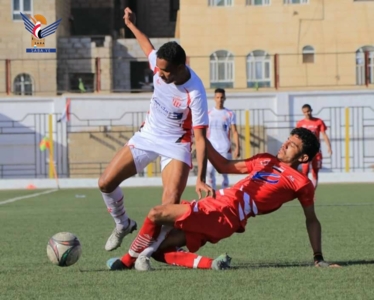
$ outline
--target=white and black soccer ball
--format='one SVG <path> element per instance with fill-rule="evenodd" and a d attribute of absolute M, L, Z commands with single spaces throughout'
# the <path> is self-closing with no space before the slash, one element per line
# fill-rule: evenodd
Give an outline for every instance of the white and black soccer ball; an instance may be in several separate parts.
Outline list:
<path fill-rule="evenodd" d="M 49 241 L 47 247 L 47 255 L 49 259 L 52 263 L 61 267 L 71 266 L 76 263 L 79 259 L 82 253 L 81 246 L 80 242 L 77 236 L 69 232 L 61 232 L 52 236 Z"/>

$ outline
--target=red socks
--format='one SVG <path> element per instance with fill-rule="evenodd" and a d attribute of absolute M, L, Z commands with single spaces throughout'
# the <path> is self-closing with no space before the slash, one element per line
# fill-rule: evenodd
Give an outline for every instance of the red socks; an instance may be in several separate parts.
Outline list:
<path fill-rule="evenodd" d="M 121 260 L 128 268 L 132 267 L 136 260 L 136 259 L 141 252 L 152 244 L 157 238 L 161 230 L 161 226 L 158 226 L 147 217 L 146 218 L 143 225 L 139 233 L 131 245 L 130 249 L 127 254 L 122 257 Z"/>
<path fill-rule="evenodd" d="M 175 265 L 184 267 L 188 268 L 205 269 L 211 269 L 213 259 L 195 254 L 195 253 L 180 251 L 176 251 L 175 248 L 169 248 L 162 252 L 156 252 L 152 257 L 158 261 L 166 263 L 170 265 Z"/>

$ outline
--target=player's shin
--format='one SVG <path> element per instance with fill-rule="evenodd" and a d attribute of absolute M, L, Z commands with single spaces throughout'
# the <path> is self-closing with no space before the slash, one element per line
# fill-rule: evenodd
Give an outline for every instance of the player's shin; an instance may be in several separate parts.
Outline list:
<path fill-rule="evenodd" d="M 142 251 L 141 255 L 151 258 L 152 254 L 157 251 L 157 250 L 161 244 L 165 239 L 167 235 L 172 229 L 172 227 L 167 226 L 163 225 L 165 226 L 162 226 L 159 236 L 158 235 L 157 240 L 148 247 Z"/>
<path fill-rule="evenodd" d="M 124 196 L 120 187 L 117 187 L 113 192 L 109 193 L 103 193 L 102 191 L 102 195 L 108 211 L 111 215 L 116 223 L 116 227 L 118 230 L 122 230 L 128 226 L 128 218 L 124 205 Z"/>
<path fill-rule="evenodd" d="M 170 265 L 174 265 L 188 268 L 203 269 L 211 269 L 213 260 L 212 258 L 201 256 L 194 253 L 187 252 L 181 251 L 177 251 L 175 247 L 171 247 L 171 248 L 161 251 L 154 253 L 152 257 L 159 262 L 163 262 Z"/>
<path fill-rule="evenodd" d="M 127 267 L 131 268 L 135 262 L 140 253 L 141 253 L 155 242 L 160 234 L 161 226 L 157 225 L 147 217 L 146 218 L 139 233 L 135 239 L 132 243 L 129 250 L 127 254 L 122 257 L 121 260 Z"/>

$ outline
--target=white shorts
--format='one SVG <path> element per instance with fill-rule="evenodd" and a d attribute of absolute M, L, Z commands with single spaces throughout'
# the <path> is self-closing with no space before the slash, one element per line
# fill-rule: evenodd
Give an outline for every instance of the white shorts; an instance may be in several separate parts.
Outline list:
<path fill-rule="evenodd" d="M 191 143 L 175 143 L 175 141 L 166 140 L 161 138 L 157 138 L 147 133 L 141 132 L 137 132 L 128 142 L 126 145 L 129 146 L 132 153 L 135 165 L 138 173 L 144 170 L 145 167 L 151 162 L 155 160 L 159 155 L 161 158 L 161 172 L 167 164 L 173 159 L 181 161 L 192 167 Z"/>

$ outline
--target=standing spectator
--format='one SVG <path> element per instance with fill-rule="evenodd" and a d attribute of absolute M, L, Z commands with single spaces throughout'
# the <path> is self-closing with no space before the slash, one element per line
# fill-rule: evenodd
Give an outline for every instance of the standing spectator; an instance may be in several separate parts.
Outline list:
<path fill-rule="evenodd" d="M 240 154 L 239 137 L 236 125 L 236 117 L 234 112 L 224 107 L 224 103 L 226 99 L 225 90 L 218 87 L 215 91 L 214 101 L 215 99 L 215 107 L 208 112 L 209 120 L 208 138 L 215 150 L 227 159 L 234 159 L 238 158 Z M 214 189 L 216 189 L 216 171 L 212 164 L 208 161 L 207 169 L 209 185 Z M 229 184 L 228 174 L 222 174 L 223 177 L 222 188 L 227 188 Z M 230 135 L 232 131 L 233 140 L 235 144 L 235 148 L 231 156 L 231 144 Z"/>
<path fill-rule="evenodd" d="M 322 119 L 316 118 L 312 116 L 312 107 L 308 104 L 302 105 L 302 111 L 305 118 L 299 121 L 296 126 L 297 128 L 302 127 L 307 129 L 313 132 L 319 140 L 320 138 L 320 132 L 326 144 L 328 149 L 328 153 L 330 156 L 332 155 L 331 144 L 329 139 L 326 133 L 327 128 Z M 312 168 L 312 182 L 316 190 L 318 183 L 318 173 L 322 166 L 322 154 L 321 149 L 315 156 L 311 162 Z M 302 173 L 306 176 L 308 176 L 310 163 L 302 164 Z"/>

